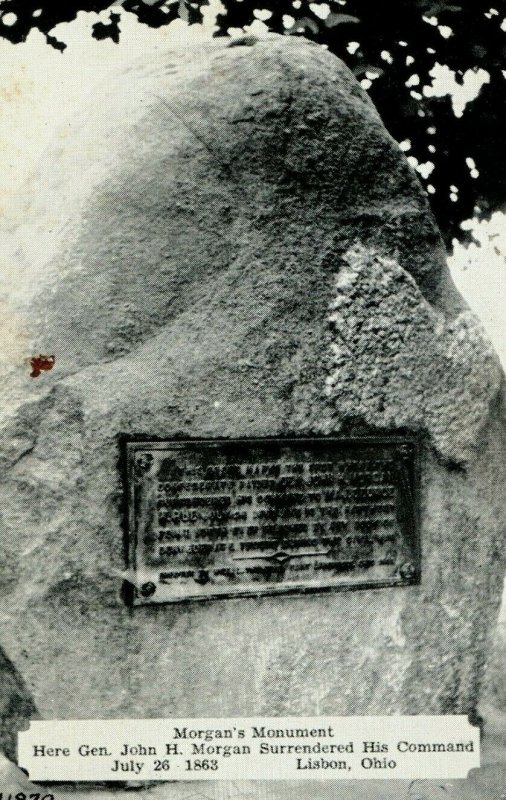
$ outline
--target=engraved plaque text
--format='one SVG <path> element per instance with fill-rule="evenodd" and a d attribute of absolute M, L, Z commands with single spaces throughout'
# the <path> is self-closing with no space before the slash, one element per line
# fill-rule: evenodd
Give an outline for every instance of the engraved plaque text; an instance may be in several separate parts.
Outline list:
<path fill-rule="evenodd" d="M 135 604 L 236 596 L 404 585 L 419 581 L 419 549 L 416 508 L 416 449 L 413 440 L 396 438 L 372 439 L 282 439 L 179 441 L 132 441 L 127 443 L 127 472 L 129 507 L 128 551 L 129 565 L 135 573 Z"/>

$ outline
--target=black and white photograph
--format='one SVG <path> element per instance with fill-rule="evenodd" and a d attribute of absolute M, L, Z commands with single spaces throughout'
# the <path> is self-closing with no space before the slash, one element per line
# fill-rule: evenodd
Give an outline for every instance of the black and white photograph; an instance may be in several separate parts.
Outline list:
<path fill-rule="evenodd" d="M 506 103 L 506 2 L 443 0 L 326 0 L 70 0 L 0 0 L 0 800 L 433 800 L 506 800 L 506 438 L 505 411 Z"/>

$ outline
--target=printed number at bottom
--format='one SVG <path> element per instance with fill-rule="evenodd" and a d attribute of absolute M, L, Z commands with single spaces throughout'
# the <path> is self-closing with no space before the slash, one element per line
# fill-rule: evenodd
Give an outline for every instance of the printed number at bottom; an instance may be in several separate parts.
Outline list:
<path fill-rule="evenodd" d="M 10 793 L 5 793 L 0 791 L 0 800 L 55 800 L 54 795 L 48 794 L 43 795 L 39 793 L 32 793 L 18 792 L 14 794 Z"/>
<path fill-rule="evenodd" d="M 190 760 L 185 760 L 185 771 L 214 771 L 218 770 L 218 764 L 217 760 L 213 759 L 194 759 Z"/>

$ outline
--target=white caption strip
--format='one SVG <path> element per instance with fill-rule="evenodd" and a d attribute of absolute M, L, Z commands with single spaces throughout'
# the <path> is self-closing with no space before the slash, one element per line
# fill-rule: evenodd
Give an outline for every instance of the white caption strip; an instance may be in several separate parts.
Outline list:
<path fill-rule="evenodd" d="M 442 779 L 465 778 L 470 769 L 479 767 L 479 729 L 470 725 L 466 716 L 446 716 L 333 717 L 269 718 L 33 721 L 29 730 L 19 733 L 19 765 L 28 771 L 32 781 L 86 781 L 260 779 Z"/>

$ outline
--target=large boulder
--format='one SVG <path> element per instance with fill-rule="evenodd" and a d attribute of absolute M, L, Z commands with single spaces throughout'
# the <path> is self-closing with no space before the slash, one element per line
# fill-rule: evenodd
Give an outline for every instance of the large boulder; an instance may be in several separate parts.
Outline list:
<path fill-rule="evenodd" d="M 24 222 L 31 244 L 18 254 L 19 280 L 8 310 L 26 341 L 26 356 L 54 355 L 55 366 L 34 378 L 22 358 L 4 383 L 0 486 L 2 529 L 0 642 L 40 715 L 47 718 L 427 713 L 473 713 L 500 599 L 504 565 L 504 438 L 500 368 L 481 327 L 455 291 L 447 271 L 444 249 L 418 180 L 364 92 L 344 64 L 318 46 L 294 38 L 272 37 L 231 47 L 224 41 L 149 55 L 149 65 L 134 65 L 118 82 L 91 98 L 88 110 L 56 140 L 36 181 L 41 191 Z M 397 434 L 417 434 L 422 442 L 420 508 L 422 563 L 420 585 L 348 592 L 127 608 L 120 593 L 125 571 L 120 441 L 125 434 L 182 438 Z"/>

